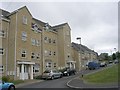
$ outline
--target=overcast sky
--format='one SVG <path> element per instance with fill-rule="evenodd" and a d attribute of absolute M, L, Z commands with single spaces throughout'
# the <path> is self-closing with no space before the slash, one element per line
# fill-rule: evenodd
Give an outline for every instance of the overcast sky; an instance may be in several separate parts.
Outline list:
<path fill-rule="evenodd" d="M 48 22 L 49 24 L 54 26 L 55 25 L 67 22 L 70 25 L 72 34 L 71 37 L 72 42 L 79 43 L 76 39 L 77 37 L 81 37 L 81 41 L 83 45 L 85 45 L 91 49 L 92 49 L 99 53 L 99 54 L 105 52 L 110 53 L 110 54 L 116 50 L 113 49 L 118 47 L 118 3 L 116 2 L 25 2 L 15 2 L 8 2 L 6 3 L 2 3 L 2 8 L 11 12 L 21 7 L 26 5 L 33 16 L 34 17 L 45 22 Z"/>

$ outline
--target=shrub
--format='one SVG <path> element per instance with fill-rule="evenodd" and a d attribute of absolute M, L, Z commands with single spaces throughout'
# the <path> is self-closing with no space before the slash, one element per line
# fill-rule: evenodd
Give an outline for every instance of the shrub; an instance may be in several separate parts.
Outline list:
<path fill-rule="evenodd" d="M 8 76 L 3 76 L 2 79 L 2 81 L 7 82 L 11 81 L 10 80 L 10 77 Z"/>
<path fill-rule="evenodd" d="M 42 75 L 38 75 L 40 76 L 34 76 L 34 79 L 42 79 Z"/>

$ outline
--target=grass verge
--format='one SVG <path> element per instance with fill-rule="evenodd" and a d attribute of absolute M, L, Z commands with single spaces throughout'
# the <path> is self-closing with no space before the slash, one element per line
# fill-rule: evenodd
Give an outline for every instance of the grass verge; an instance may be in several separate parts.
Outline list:
<path fill-rule="evenodd" d="M 83 77 L 83 79 L 85 82 L 92 83 L 100 84 L 103 83 L 109 83 L 118 82 L 118 65 L 114 65 L 111 67 L 98 72 L 92 74 L 86 75 Z"/>

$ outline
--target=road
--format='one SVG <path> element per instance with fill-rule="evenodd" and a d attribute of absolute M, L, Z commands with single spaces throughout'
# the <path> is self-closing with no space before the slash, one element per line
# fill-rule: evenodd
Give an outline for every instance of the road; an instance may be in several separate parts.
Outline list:
<path fill-rule="evenodd" d="M 90 73 L 95 72 L 102 69 L 101 67 L 100 69 L 94 70 L 84 70 L 80 72 L 75 75 L 70 76 L 66 77 L 68 76 L 62 78 L 51 80 L 47 80 L 37 83 L 27 85 L 20 87 L 23 88 L 68 88 L 66 84 L 67 82 L 73 78 L 80 76 L 82 72 L 83 75 L 86 74 Z"/>

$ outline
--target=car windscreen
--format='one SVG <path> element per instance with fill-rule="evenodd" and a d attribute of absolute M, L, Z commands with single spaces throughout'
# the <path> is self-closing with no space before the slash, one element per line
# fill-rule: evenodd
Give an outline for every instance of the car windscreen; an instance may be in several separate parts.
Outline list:
<path fill-rule="evenodd" d="M 44 73 L 51 73 L 49 72 L 51 71 L 48 70 L 44 71 Z"/>

